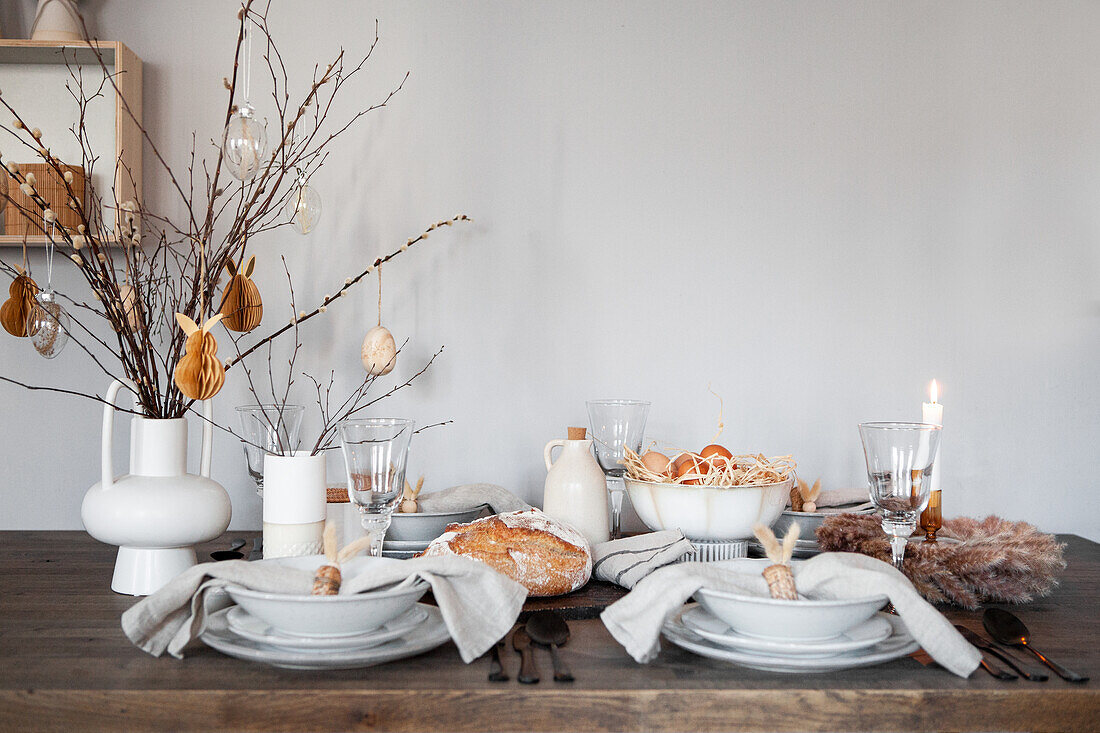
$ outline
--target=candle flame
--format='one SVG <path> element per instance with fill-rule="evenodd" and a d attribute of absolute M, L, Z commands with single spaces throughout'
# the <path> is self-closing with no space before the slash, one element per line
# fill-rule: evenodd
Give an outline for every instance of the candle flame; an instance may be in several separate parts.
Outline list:
<path fill-rule="evenodd" d="M 932 404 L 936 404 L 938 401 L 939 391 L 937 381 L 933 379 L 930 386 L 930 395 Z"/>

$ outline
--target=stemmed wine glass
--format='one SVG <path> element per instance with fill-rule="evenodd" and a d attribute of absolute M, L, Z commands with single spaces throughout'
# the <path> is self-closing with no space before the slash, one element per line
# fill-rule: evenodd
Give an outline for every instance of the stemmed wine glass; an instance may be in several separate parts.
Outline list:
<path fill-rule="evenodd" d="M 914 532 L 918 517 L 928 504 L 930 496 L 930 480 L 939 439 L 941 427 L 933 424 L 905 422 L 867 422 L 859 425 L 870 486 L 870 498 L 875 507 L 882 512 L 882 527 L 890 539 L 894 567 L 901 571 L 908 538 Z"/>
<path fill-rule="evenodd" d="M 263 474 L 264 458 L 265 454 L 290 455 L 298 448 L 300 429 L 305 408 L 301 405 L 284 405 L 265 404 L 237 406 L 236 408 L 243 435 L 242 446 L 245 454 L 248 472 L 256 485 L 257 494 L 263 498 Z"/>
<path fill-rule="evenodd" d="M 586 403 L 590 419 L 591 435 L 593 439 L 597 459 L 606 476 L 611 502 L 611 538 L 621 537 L 621 512 L 625 484 L 624 479 L 625 467 L 622 462 L 627 447 L 640 454 L 650 402 L 631 400 L 593 400 Z"/>
<path fill-rule="evenodd" d="M 351 502 L 356 505 L 361 515 L 362 524 L 371 538 L 370 556 L 380 557 L 385 535 L 404 488 L 408 449 L 413 432 L 414 421 L 401 418 L 362 418 L 341 421 L 338 426 L 348 477 L 348 492 Z"/>

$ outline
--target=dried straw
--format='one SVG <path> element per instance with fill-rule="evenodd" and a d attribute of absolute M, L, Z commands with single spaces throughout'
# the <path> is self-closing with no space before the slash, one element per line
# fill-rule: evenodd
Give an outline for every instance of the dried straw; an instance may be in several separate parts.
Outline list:
<path fill-rule="evenodd" d="M 689 481 L 694 485 L 725 487 L 769 485 L 787 480 L 795 471 L 796 463 L 791 455 L 777 456 L 769 458 L 760 453 L 736 455 L 727 460 L 708 459 L 692 451 L 678 450 L 674 452 L 676 456 L 686 456 L 695 468 L 677 478 L 650 470 L 643 463 L 640 455 L 627 447 L 623 461 L 627 476 L 635 480 L 683 485 Z"/>

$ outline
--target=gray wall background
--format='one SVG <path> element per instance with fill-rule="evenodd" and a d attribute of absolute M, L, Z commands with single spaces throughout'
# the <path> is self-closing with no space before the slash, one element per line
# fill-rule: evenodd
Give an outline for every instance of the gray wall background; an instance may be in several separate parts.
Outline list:
<path fill-rule="evenodd" d="M 930 378 L 944 385 L 944 515 L 995 514 L 1100 539 L 1096 478 L 1100 467 L 1100 98 L 1100 4 L 1092 2 L 537 2 L 276 2 L 273 22 L 297 84 L 344 46 L 350 54 L 365 52 L 378 17 L 383 39 L 363 80 L 349 87 L 333 119 L 380 98 L 408 69 L 413 72 L 401 95 L 350 133 L 314 184 L 324 198 L 324 220 L 309 238 L 286 230 L 255 243 L 268 326 L 289 317 L 279 255 L 287 256 L 300 304 L 313 304 L 363 266 L 441 217 L 467 212 L 476 223 L 435 237 L 384 269 L 385 321 L 399 339 L 411 339 L 396 374 L 406 375 L 444 343 L 444 355 L 416 386 L 389 401 L 380 411 L 455 424 L 417 436 L 410 472 L 426 474 L 429 489 L 470 481 L 498 481 L 533 501 L 541 499 L 543 444 L 585 422 L 585 399 L 621 395 L 653 400 L 648 436 L 694 447 L 710 441 L 719 408 L 707 385 L 724 397 L 725 444 L 735 450 L 795 454 L 803 474 L 833 488 L 864 481 L 857 421 L 918 418 Z M 145 60 L 145 121 L 174 167 L 184 168 L 192 130 L 202 144 L 219 133 L 237 3 L 99 0 L 82 4 L 102 38 L 123 40 Z M 0 528 L 78 528 L 81 494 L 98 476 L 101 408 L 92 403 L 0 385 L 4 471 Z M 373 280 L 307 327 L 301 367 L 318 374 L 336 368 L 344 392 L 360 377 L 359 343 L 376 316 Z M 47 364 L 23 342 L 2 339 L 0 374 L 102 392 L 107 382 L 75 349 Z M 216 438 L 215 475 L 233 494 L 235 527 L 259 527 L 259 510 L 234 439 Z M 0 8 L 0 25 L 9 37 L 27 32 L 34 2 L 18 0 Z M 146 158 L 146 198 L 168 212 L 179 213 L 157 168 Z M 247 397 L 241 374 L 232 375 L 215 408 L 224 423 Z M 119 427 L 116 466 L 126 455 L 125 430 Z M 258 73 L 253 82 L 261 112 L 266 85 Z M 62 263 L 59 290 L 76 284 Z"/>

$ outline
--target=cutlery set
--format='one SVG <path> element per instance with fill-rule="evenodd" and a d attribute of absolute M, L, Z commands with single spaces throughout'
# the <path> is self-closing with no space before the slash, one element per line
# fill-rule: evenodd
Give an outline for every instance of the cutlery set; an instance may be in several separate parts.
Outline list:
<path fill-rule="evenodd" d="M 511 644 L 513 648 L 520 657 L 520 668 L 516 679 L 522 684 L 534 684 L 541 681 L 534 655 L 534 647 L 539 647 L 550 651 L 554 673 L 553 679 L 557 682 L 571 682 L 575 679 L 559 655 L 557 649 L 568 641 L 570 632 L 565 619 L 559 614 L 553 611 L 539 611 L 532 614 L 524 625 L 517 626 L 512 633 Z M 507 635 L 495 644 L 490 651 L 490 669 L 488 680 L 492 682 L 507 682 L 510 678 L 504 669 L 499 651 L 506 646 Z"/>
<path fill-rule="evenodd" d="M 983 626 L 993 641 L 988 640 L 972 630 L 956 623 L 955 628 L 974 646 L 998 659 L 1012 669 L 1016 674 L 994 667 L 983 657 L 981 667 L 992 676 L 1001 680 L 1015 680 L 1022 677 L 1030 681 L 1042 682 L 1049 679 L 1048 674 L 1028 672 L 1005 653 L 993 645 L 994 641 L 1007 647 L 1014 647 L 1026 649 L 1062 678 L 1070 682 L 1087 682 L 1089 678 L 1078 674 L 1059 665 L 1034 648 L 1031 644 L 1030 634 L 1024 623 L 1016 616 L 1010 612 L 1002 609 L 990 608 L 983 613 Z"/>

